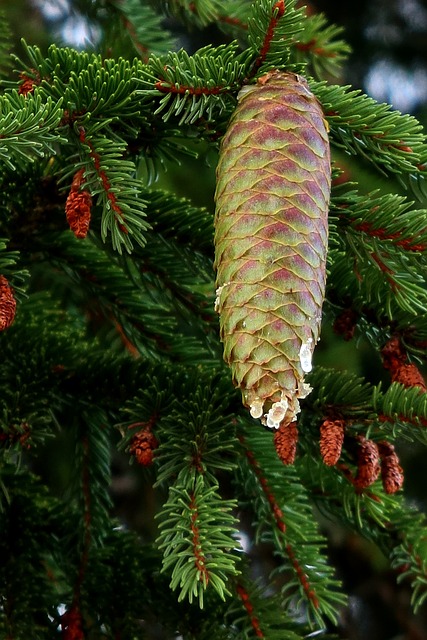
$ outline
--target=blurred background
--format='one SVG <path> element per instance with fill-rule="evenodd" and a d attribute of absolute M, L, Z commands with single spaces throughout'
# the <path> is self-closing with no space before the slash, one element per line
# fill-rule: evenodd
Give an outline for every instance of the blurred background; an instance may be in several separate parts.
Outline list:
<path fill-rule="evenodd" d="M 345 40 L 351 45 L 352 52 L 338 82 L 360 88 L 377 100 L 387 102 L 400 111 L 414 114 L 423 124 L 427 124 L 427 2 L 420 0 L 360 0 L 356 2 L 318 0 L 307 5 L 310 12 L 324 11 L 330 21 L 343 27 Z M 404 584 L 398 586 L 380 551 L 360 538 L 322 522 L 331 539 L 331 557 L 347 590 L 351 594 L 350 605 L 342 620 L 342 637 L 351 640 L 427 640 L 427 609 L 422 610 L 415 616 L 411 613 L 409 588 Z M 13 33 L 15 53 L 23 57 L 21 38 L 45 51 L 51 42 L 81 49 L 95 49 L 102 40 L 108 0 L 0 0 L 0 7 L 6 14 Z M 149 477 L 135 466 L 129 467 L 128 456 L 115 459 L 113 494 L 119 519 L 149 537 L 154 534 L 146 529 L 151 526 L 152 496 Z M 172 163 L 159 173 L 157 185 L 172 190 L 213 211 L 215 150 L 200 149 L 202 162 L 189 159 L 185 166 Z M 371 381 L 388 380 L 379 359 L 373 357 L 371 349 L 361 337 L 357 349 L 338 339 L 326 327 L 316 358 L 325 366 L 340 363 Z M 405 490 L 409 500 L 422 509 L 427 510 L 427 469 L 425 450 L 414 445 L 402 444 L 399 453 L 406 472 Z M 189 37 L 173 19 L 166 19 L 166 25 L 176 36 L 178 45 L 192 51 L 210 42 L 216 44 L 223 40 L 223 35 L 213 28 L 194 33 Z M 400 192 L 400 186 L 368 171 L 349 158 L 342 158 L 342 163 L 349 176 L 361 180 L 366 191 L 377 189 Z M 66 462 L 66 455 L 62 460 L 57 440 L 53 467 L 49 451 L 42 453 L 39 460 L 40 474 L 51 475 L 46 481 L 59 491 L 67 482 L 67 473 L 60 469 Z M 64 440 L 64 452 L 68 443 Z"/>

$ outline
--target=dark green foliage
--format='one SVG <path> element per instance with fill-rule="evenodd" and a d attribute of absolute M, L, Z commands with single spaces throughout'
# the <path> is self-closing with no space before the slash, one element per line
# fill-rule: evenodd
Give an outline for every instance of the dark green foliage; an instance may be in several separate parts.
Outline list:
<path fill-rule="evenodd" d="M 107 20 L 105 24 L 104 45 L 105 49 L 112 50 L 114 55 L 116 47 L 120 56 L 125 49 L 124 41 L 128 40 L 131 44 L 134 53 L 144 60 L 150 54 L 162 55 L 175 48 L 175 40 L 172 35 L 165 27 L 163 17 L 150 6 L 140 0 L 126 0 L 126 2 L 112 2 L 111 4 L 117 8 L 118 19 Z"/>
<path fill-rule="evenodd" d="M 259 638 L 296 640 L 320 631 L 332 640 L 342 618 L 347 600 L 328 555 L 328 533 L 335 528 L 367 539 L 381 550 L 398 579 L 411 585 L 413 609 L 419 609 L 426 597 L 425 517 L 399 494 L 387 495 L 379 478 L 366 487 L 357 486 L 357 446 L 363 437 L 377 444 L 407 442 L 426 446 L 427 402 L 423 387 L 410 385 L 390 366 L 384 379 L 374 370 L 368 380 L 328 361 L 330 324 L 347 339 L 360 337 L 371 362 L 379 363 L 392 337 L 401 345 L 398 366 L 424 365 L 427 353 L 426 298 L 427 215 L 424 204 L 357 184 L 357 174 L 341 180 L 342 151 L 388 175 L 391 193 L 395 177 L 421 195 L 427 156 L 424 132 L 417 121 L 350 89 L 326 83 L 325 74 L 336 74 L 348 50 L 338 29 L 317 15 L 308 17 L 295 1 L 237 0 L 82 2 L 92 19 L 98 19 L 102 34 L 96 53 L 52 45 L 45 51 L 24 42 L 22 61 L 10 55 L 8 28 L 0 18 L 0 273 L 12 287 L 17 303 L 16 321 L 0 335 L 0 637 L 14 640 L 176 638 L 188 640 L 237 640 Z M 169 183 L 163 168 L 181 161 L 180 187 L 213 193 L 215 167 L 191 170 L 188 158 L 208 149 L 213 159 L 242 87 L 276 68 L 306 75 L 328 122 L 335 163 L 330 215 L 327 298 L 324 308 L 324 333 L 309 381 L 314 390 L 301 403 L 297 457 L 294 466 L 283 466 L 275 451 L 273 434 L 245 414 L 222 360 L 214 302 L 213 212 L 153 183 L 159 174 L 162 186 Z M 93 197 L 88 237 L 77 240 L 68 228 L 64 209 L 77 173 L 80 189 Z M 338 464 L 330 467 L 321 460 L 319 440 L 323 422 L 344 421 L 345 437 Z M 197 50 L 186 51 L 178 35 L 205 38 Z M 130 507 L 122 504 L 121 486 L 138 487 Z M 357 354 L 355 339 L 347 353 Z"/>
<path fill-rule="evenodd" d="M 65 520 L 60 520 L 56 502 L 41 483 L 27 472 L 16 473 L 12 466 L 6 465 L 2 468 L 2 481 L 9 489 L 8 503 L 3 508 L 1 516 L 2 523 L 0 579 L 2 598 L 2 615 L 0 621 L 0 633 L 2 637 L 31 637 L 37 640 L 53 636 L 54 628 L 52 621 L 57 615 L 56 607 L 62 598 L 68 597 L 66 585 L 58 560 L 61 556 L 60 535 L 66 533 Z"/>

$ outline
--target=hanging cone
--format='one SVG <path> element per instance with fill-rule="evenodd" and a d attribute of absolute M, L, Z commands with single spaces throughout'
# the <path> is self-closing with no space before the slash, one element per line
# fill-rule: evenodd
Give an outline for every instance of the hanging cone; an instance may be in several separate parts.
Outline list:
<path fill-rule="evenodd" d="M 304 375 L 311 370 L 312 353 L 319 337 L 322 304 L 324 298 L 327 243 L 327 220 L 331 174 L 328 134 L 321 107 L 303 78 L 294 74 L 275 71 L 262 76 L 256 85 L 247 86 L 239 93 L 239 102 L 222 143 L 217 171 L 215 236 L 217 283 L 216 308 L 220 315 L 220 332 L 224 347 L 224 359 L 231 367 L 234 384 L 241 389 L 243 401 L 253 417 L 274 428 L 292 423 L 299 410 L 299 400 L 309 394 L 310 388 L 304 381 Z"/>
<path fill-rule="evenodd" d="M 66 202 L 65 208 L 67 221 L 76 238 L 80 239 L 84 239 L 88 234 L 91 217 L 92 198 L 90 193 L 86 190 L 81 190 L 81 186 L 84 182 L 84 169 L 81 169 L 75 173 L 69 193 Z"/>
<path fill-rule="evenodd" d="M 14 321 L 16 310 L 16 300 L 14 296 L 13 290 L 5 276 L 0 275 L 0 332 L 10 327 Z"/>
<path fill-rule="evenodd" d="M 344 440 L 345 430 L 345 421 L 339 419 L 333 420 L 325 419 L 320 427 L 320 451 L 323 462 L 329 466 L 334 466 L 338 461 L 340 457 Z"/>

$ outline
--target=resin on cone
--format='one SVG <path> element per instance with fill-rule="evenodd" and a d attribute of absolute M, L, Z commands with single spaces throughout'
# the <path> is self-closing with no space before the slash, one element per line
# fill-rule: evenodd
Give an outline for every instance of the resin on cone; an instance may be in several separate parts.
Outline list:
<path fill-rule="evenodd" d="M 273 71 L 259 78 L 257 84 L 244 87 L 239 94 L 238 103 L 222 142 L 217 172 L 215 234 L 215 264 L 217 271 L 217 291 L 216 308 L 220 315 L 220 328 L 225 360 L 231 368 L 234 384 L 241 389 L 243 401 L 253 417 L 274 428 L 291 423 L 300 410 L 299 401 L 311 391 L 303 376 L 312 369 L 312 354 L 319 337 L 326 276 L 327 224 L 331 174 L 328 132 L 320 105 L 311 92 L 304 78 L 295 74 Z"/>

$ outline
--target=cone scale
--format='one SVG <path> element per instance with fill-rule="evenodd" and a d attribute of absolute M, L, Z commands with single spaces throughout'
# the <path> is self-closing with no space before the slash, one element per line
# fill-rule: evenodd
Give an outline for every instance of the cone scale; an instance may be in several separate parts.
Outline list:
<path fill-rule="evenodd" d="M 239 94 L 238 103 L 222 142 L 217 170 L 215 233 L 215 266 L 217 270 L 217 291 L 216 308 L 220 315 L 220 333 L 224 348 L 224 359 L 231 368 L 234 384 L 241 389 L 243 402 L 253 416 L 274 429 L 293 422 L 299 410 L 299 400 L 309 394 L 310 388 L 304 381 L 304 375 L 311 370 L 312 353 L 319 337 L 326 276 L 327 225 L 331 172 L 328 134 L 321 107 L 302 76 L 275 71 L 258 78 L 258 84 L 244 87 Z"/>

